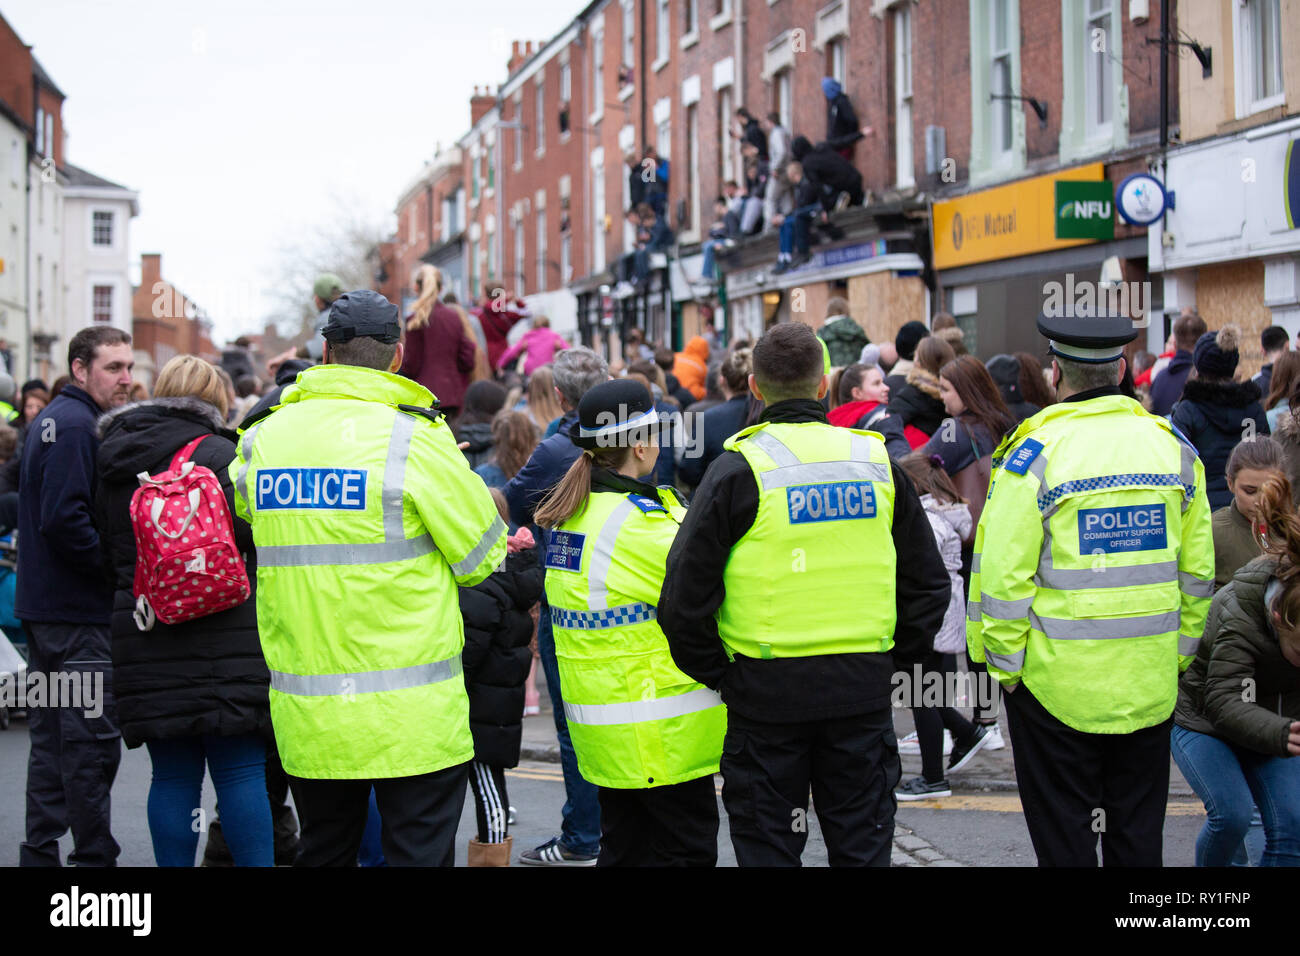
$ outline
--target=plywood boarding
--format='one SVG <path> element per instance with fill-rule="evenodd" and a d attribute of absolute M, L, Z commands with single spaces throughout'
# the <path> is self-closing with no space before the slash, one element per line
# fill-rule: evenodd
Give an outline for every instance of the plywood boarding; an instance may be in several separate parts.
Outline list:
<path fill-rule="evenodd" d="M 1196 304 L 1209 329 L 1216 330 L 1232 322 L 1242 329 L 1237 380 L 1245 380 L 1254 375 L 1262 365 L 1261 332 L 1273 323 L 1271 311 L 1264 303 L 1264 264 L 1258 260 L 1242 261 L 1201 267 L 1197 271 Z"/>
<path fill-rule="evenodd" d="M 897 331 L 902 325 L 911 320 L 925 321 L 925 289 L 920 277 L 897 277 L 890 273 L 876 273 L 850 279 L 848 283 L 851 316 L 864 328 L 871 342 L 893 341 Z"/>

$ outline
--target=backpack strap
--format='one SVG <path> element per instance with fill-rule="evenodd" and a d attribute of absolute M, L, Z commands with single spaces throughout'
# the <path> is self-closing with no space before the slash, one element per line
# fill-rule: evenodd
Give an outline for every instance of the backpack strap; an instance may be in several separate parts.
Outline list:
<path fill-rule="evenodd" d="M 210 434 L 205 434 L 197 437 L 179 449 L 173 457 L 169 466 L 169 471 L 175 471 L 182 467 L 185 462 L 189 460 L 199 445 L 205 438 L 210 437 Z"/>

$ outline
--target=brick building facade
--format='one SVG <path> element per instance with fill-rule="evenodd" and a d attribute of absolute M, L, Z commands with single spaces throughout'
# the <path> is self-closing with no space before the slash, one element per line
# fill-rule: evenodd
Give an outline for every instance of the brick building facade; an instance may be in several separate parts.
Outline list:
<path fill-rule="evenodd" d="M 151 387 L 158 373 L 168 360 L 179 354 L 193 354 L 215 364 L 220 362 L 220 353 L 210 338 L 211 324 L 203 310 L 162 276 L 161 254 L 150 253 L 141 255 L 141 284 L 135 288 L 132 303 L 132 337 L 136 361 L 135 378 Z"/>

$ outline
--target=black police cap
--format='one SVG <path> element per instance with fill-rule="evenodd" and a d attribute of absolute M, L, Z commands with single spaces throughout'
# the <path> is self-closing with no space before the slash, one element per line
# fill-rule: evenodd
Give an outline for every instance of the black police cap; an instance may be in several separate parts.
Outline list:
<path fill-rule="evenodd" d="M 1125 345 L 1138 337 L 1138 330 L 1134 328 L 1132 319 L 1126 316 L 1103 315 L 1091 316 L 1050 316 L 1043 314 L 1037 319 L 1037 328 L 1050 342 L 1048 351 L 1061 358 L 1086 364 L 1101 364 L 1113 361 L 1122 356 Z"/>
<path fill-rule="evenodd" d="M 622 378 L 601 383 L 589 389 L 581 398 L 578 405 L 578 420 L 571 425 L 569 434 L 574 443 L 584 449 L 593 450 L 599 447 L 629 447 L 638 440 L 645 440 L 647 429 L 657 426 L 658 418 L 650 392 L 638 382 Z"/>
<path fill-rule="evenodd" d="M 362 289 L 345 293 L 332 303 L 322 335 L 327 341 L 341 343 L 363 336 L 374 338 L 386 344 L 396 343 L 400 339 L 402 330 L 397 307 L 376 291 Z"/>

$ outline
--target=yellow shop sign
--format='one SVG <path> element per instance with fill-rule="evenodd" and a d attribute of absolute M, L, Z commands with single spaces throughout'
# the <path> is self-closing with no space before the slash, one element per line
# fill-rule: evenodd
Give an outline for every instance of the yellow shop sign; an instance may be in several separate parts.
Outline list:
<path fill-rule="evenodd" d="M 1076 246 L 1093 241 L 1086 239 L 1060 240 L 1055 238 L 1055 182 L 1060 181 L 1100 181 L 1105 177 L 1103 164 L 1095 163 L 1073 169 L 1021 181 L 932 204 L 933 266 L 938 270 Z"/>

